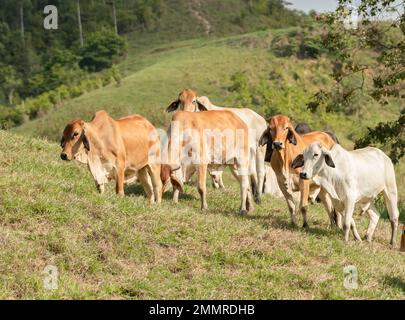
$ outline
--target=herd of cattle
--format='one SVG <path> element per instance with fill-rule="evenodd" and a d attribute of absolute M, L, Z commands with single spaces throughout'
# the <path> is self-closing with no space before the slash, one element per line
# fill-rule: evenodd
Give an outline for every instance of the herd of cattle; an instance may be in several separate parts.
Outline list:
<path fill-rule="evenodd" d="M 187 89 L 181 92 L 178 97 L 165 111 L 174 113 L 170 127 L 163 138 L 149 121 L 138 114 L 115 120 L 104 111 L 98 111 L 89 123 L 79 119 L 73 120 L 65 128 L 61 142 L 62 151 L 61 158 L 68 161 L 74 159 L 87 164 L 100 193 L 104 192 L 105 184 L 112 179 L 116 181 L 116 193 L 124 196 L 124 184 L 139 180 L 150 202 L 160 203 L 164 192 L 173 187 L 173 200 L 177 202 L 184 184 L 190 180 L 193 174 L 197 172 L 197 186 L 200 196 L 202 209 L 207 209 L 206 179 L 208 172 L 215 188 L 224 188 L 222 176 L 224 168 L 228 166 L 240 185 L 240 212 L 243 216 L 254 209 L 253 202 L 260 204 L 263 192 L 286 199 L 292 223 L 295 225 L 298 212 L 302 213 L 303 227 L 308 228 L 307 214 L 309 201 L 321 200 L 328 214 L 330 227 L 336 226 L 344 230 L 345 241 L 349 240 L 350 229 L 357 240 L 361 240 L 353 216 L 355 203 L 361 204 L 362 212 L 369 214 L 370 222 L 364 239 L 371 241 L 380 215 L 373 203 L 380 192 L 384 196 L 391 224 L 390 244 L 394 247 L 399 217 L 397 188 L 394 167 L 389 157 L 378 149 L 369 147 L 352 151 L 348 151 L 341 147 L 335 135 L 329 132 L 313 131 L 304 123 L 294 127 L 289 118 L 283 115 L 276 115 L 267 120 L 252 110 L 245 108 L 224 108 L 213 105 L 207 97 L 199 97 L 195 91 Z"/>

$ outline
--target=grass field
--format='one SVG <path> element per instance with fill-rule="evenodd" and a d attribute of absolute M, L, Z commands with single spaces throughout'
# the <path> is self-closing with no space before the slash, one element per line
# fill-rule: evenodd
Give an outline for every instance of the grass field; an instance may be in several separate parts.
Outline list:
<path fill-rule="evenodd" d="M 86 168 L 74 162 L 67 164 L 58 159 L 60 150 L 57 144 L 7 133 L 2 131 L 0 135 L 0 183 L 2 190 L 0 206 L 1 227 L 0 232 L 0 298 L 28 299 L 58 298 L 71 299 L 109 298 L 150 299 L 211 299 L 348 299 L 405 298 L 405 256 L 398 251 L 389 249 L 389 222 L 381 218 L 373 244 L 351 242 L 345 246 L 340 232 L 326 230 L 327 216 L 319 205 L 310 206 L 310 230 L 306 231 L 290 227 L 286 206 L 283 200 L 265 197 L 262 205 L 244 219 L 237 214 L 238 202 L 238 187 L 228 176 L 226 192 L 209 189 L 209 211 L 200 213 L 198 194 L 195 187 L 188 186 L 178 205 L 171 204 L 169 192 L 161 206 L 150 206 L 144 198 L 142 189 L 137 185 L 128 187 L 125 199 L 116 197 L 111 184 L 106 195 L 99 195 Z M 56 265 L 59 272 L 57 291 L 44 290 L 42 271 L 46 265 Z M 348 290 L 343 287 L 343 267 L 347 265 L 357 266 L 359 274 L 359 289 Z M 361 234 L 365 233 L 368 218 L 356 217 Z"/>
<path fill-rule="evenodd" d="M 128 58 L 119 66 L 124 76 L 121 86 L 112 85 L 86 94 L 69 102 L 39 119 L 7 132 L 0 131 L 0 184 L 3 191 L 0 197 L 0 298 L 44 298 L 85 299 L 95 298 L 166 299 L 375 299 L 405 299 L 405 255 L 388 247 L 390 228 L 384 212 L 372 244 L 351 242 L 346 245 L 339 230 L 326 230 L 328 219 L 321 205 L 312 205 L 309 210 L 310 231 L 290 227 L 286 201 L 265 196 L 262 204 L 246 217 L 238 216 L 238 185 L 227 174 L 225 191 L 209 190 L 208 201 L 210 210 L 203 214 L 199 209 L 200 201 L 195 186 L 188 185 L 177 206 L 170 201 L 171 193 L 166 193 L 162 206 L 149 206 L 139 185 L 129 186 L 126 198 L 115 197 L 112 184 L 104 197 L 98 194 L 87 168 L 75 163 L 63 163 L 59 158 L 60 149 L 57 143 L 67 122 L 77 116 L 89 121 L 96 110 L 105 109 L 115 117 L 136 113 L 146 116 L 157 127 L 166 128 L 171 117 L 164 110 L 183 88 L 195 88 L 218 105 L 233 105 L 237 103 L 234 93 L 228 90 L 231 75 L 238 71 L 245 71 L 257 84 L 273 70 L 280 71 L 291 88 L 305 88 L 308 95 L 329 82 L 330 61 L 276 58 L 270 50 L 270 43 L 275 34 L 289 30 L 255 32 L 250 34 L 169 42 L 162 39 L 132 39 Z M 336 131 L 344 146 L 351 149 L 354 139 L 379 121 L 393 119 L 398 114 L 400 106 L 392 105 L 380 110 L 370 103 L 360 115 L 349 117 L 331 114 L 317 118 L 310 114 L 303 105 L 295 105 L 287 99 L 283 110 L 296 121 L 305 120 L 319 130 L 326 125 Z M 56 265 L 59 271 L 58 290 L 50 291 L 44 289 L 42 271 L 46 265 Z M 359 273 L 359 289 L 345 290 L 343 268 L 348 265 L 356 266 Z M 401 202 L 405 196 L 405 164 L 403 160 L 396 168 Z M 369 218 L 356 216 L 359 232 L 364 236 Z M 405 223 L 405 205 L 400 205 L 401 221 Z M 257 112 L 266 115 L 266 105 Z"/>

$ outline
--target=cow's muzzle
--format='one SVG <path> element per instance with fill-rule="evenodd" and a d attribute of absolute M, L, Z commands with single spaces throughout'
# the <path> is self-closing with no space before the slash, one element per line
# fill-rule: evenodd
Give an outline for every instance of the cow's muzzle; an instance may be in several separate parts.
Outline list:
<path fill-rule="evenodd" d="M 63 161 L 68 161 L 69 159 L 66 153 L 62 152 L 60 156 Z"/>
<path fill-rule="evenodd" d="M 307 173 L 305 172 L 301 172 L 300 174 L 300 178 L 304 180 L 308 180 L 309 179 Z"/>
<path fill-rule="evenodd" d="M 277 150 L 280 150 L 284 148 L 284 146 L 283 142 L 280 142 L 276 141 L 274 142 L 273 143 L 273 148 Z"/>

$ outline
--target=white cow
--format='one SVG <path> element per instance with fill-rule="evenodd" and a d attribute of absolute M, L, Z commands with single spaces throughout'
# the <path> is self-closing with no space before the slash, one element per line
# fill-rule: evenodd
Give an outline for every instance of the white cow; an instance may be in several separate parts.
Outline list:
<path fill-rule="evenodd" d="M 356 203 L 361 203 L 363 211 L 367 212 L 370 218 L 370 223 L 364 239 L 371 241 L 380 216 L 373 203 L 378 194 L 383 193 L 388 211 L 391 224 L 391 239 L 390 244 L 394 246 L 396 233 L 398 226 L 399 211 L 397 204 L 397 188 L 394 167 L 389 157 L 380 150 L 376 148 L 369 147 L 348 152 L 337 143 L 329 152 L 319 142 L 315 142 L 306 148 L 303 154 L 296 158 L 294 166 L 305 166 L 299 176 L 303 179 L 311 179 L 317 184 L 322 186 L 331 196 L 334 206 L 344 217 L 345 242 L 349 240 L 350 226 L 356 239 L 361 240 L 356 228 L 353 218 L 353 212 Z"/>

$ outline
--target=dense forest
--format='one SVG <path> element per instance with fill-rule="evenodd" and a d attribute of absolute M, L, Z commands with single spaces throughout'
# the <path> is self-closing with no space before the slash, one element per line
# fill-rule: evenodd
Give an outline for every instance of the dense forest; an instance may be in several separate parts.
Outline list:
<path fill-rule="evenodd" d="M 19 1 L 1 0 L 0 13 L 0 119 L 2 128 L 8 128 L 35 118 L 61 104 L 64 99 L 72 98 L 115 81 L 119 83 L 121 77 L 118 70 L 114 65 L 125 57 L 127 49 L 126 34 L 161 34 L 165 37 L 179 39 L 204 34 L 204 30 L 189 28 L 190 2 L 185 0 L 164 1 L 160 0 L 73 0 L 65 1 L 23 0 Z M 239 2 L 230 16 L 223 22 L 222 10 L 215 11 L 221 24 L 211 30 L 214 34 L 243 32 L 270 26 L 281 27 L 298 24 L 305 16 L 286 9 L 281 0 L 244 0 Z M 46 30 L 43 23 L 46 16 L 44 9 L 46 5 L 53 5 L 58 9 L 57 30 Z M 230 3 L 216 1 L 211 7 L 221 9 L 227 9 Z M 182 23 L 181 16 L 187 17 Z M 251 19 L 258 16 L 263 19 Z M 231 27 L 225 27 L 227 22 Z"/>

